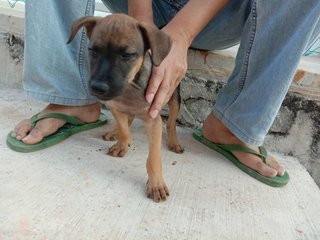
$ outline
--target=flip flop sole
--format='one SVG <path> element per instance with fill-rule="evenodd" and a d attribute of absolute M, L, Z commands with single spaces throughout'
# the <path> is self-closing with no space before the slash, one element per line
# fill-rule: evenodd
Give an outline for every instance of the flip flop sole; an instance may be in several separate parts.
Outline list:
<path fill-rule="evenodd" d="M 201 129 L 198 129 L 193 132 L 193 137 L 197 140 L 214 150 L 218 152 L 224 156 L 228 159 L 235 165 L 247 174 L 261 182 L 273 187 L 280 187 L 286 185 L 289 181 L 289 175 L 287 170 L 283 176 L 276 176 L 271 178 L 263 176 L 263 175 L 241 163 L 232 153 L 221 148 L 214 143 L 209 141 L 205 139 L 202 135 Z"/>
<path fill-rule="evenodd" d="M 26 144 L 21 141 L 16 139 L 11 136 L 11 131 L 7 136 L 7 145 L 14 151 L 27 153 L 28 152 L 32 152 L 44 149 L 59 143 L 61 142 L 73 134 L 81 132 L 98 127 L 104 125 L 107 121 L 107 117 L 103 114 L 101 114 L 100 119 L 97 121 L 93 123 L 89 123 L 79 126 L 75 126 L 71 124 L 67 123 L 55 133 L 44 138 L 41 142 L 34 144 Z"/>

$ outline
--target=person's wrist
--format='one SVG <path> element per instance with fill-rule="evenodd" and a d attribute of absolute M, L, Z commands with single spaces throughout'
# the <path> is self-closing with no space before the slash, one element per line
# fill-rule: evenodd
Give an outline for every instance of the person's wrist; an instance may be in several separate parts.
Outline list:
<path fill-rule="evenodd" d="M 154 25 L 155 27 L 155 24 L 154 24 L 152 16 L 148 15 L 133 15 L 131 16 L 137 20 L 137 21 L 146 23 L 150 25 Z"/>
<path fill-rule="evenodd" d="M 169 35 L 173 41 L 173 42 L 177 43 L 181 46 L 184 46 L 185 48 L 189 48 L 193 40 L 189 33 L 180 28 L 176 28 L 169 26 L 167 26 L 163 28 L 163 31 Z"/>

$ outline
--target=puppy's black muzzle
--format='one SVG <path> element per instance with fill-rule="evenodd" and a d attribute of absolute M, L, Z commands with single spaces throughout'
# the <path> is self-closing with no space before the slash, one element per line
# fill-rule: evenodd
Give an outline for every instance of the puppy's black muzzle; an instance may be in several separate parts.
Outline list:
<path fill-rule="evenodd" d="M 91 81 L 90 84 L 91 93 L 94 95 L 99 96 L 108 95 L 109 93 L 110 88 L 108 84 L 104 82 L 96 80 L 95 81 Z"/>
<path fill-rule="evenodd" d="M 113 86 L 109 84 L 108 85 L 108 81 L 92 80 L 90 80 L 89 85 L 90 90 L 91 94 L 102 100 L 110 100 L 118 96 L 120 96 L 122 92 L 122 88 L 118 86 Z"/>

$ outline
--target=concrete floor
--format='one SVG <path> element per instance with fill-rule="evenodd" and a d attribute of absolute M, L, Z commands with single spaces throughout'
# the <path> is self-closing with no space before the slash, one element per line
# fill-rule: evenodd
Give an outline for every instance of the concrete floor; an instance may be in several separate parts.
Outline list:
<path fill-rule="evenodd" d="M 274 153 L 289 172 L 291 179 L 288 185 L 282 188 L 272 188 L 253 179 L 241 171 L 224 158 L 193 139 L 190 129 L 178 128 L 178 134 L 187 151 L 181 155 L 169 152 L 166 147 L 164 134 L 163 154 L 164 176 L 170 191 L 170 198 L 165 202 L 156 204 L 145 196 L 146 175 L 145 164 L 147 153 L 147 144 L 144 131 L 140 121 L 136 120 L 133 125 L 133 143 L 127 156 L 123 158 L 111 158 L 105 154 L 111 143 L 102 142 L 101 136 L 105 129 L 111 127 L 113 121 L 105 127 L 78 134 L 51 148 L 33 153 L 17 153 L 7 148 L 5 141 L 7 133 L 19 120 L 30 116 L 40 110 L 44 104 L 26 101 L 21 90 L 10 89 L 0 84 L 0 121 L 1 125 L 0 156 L 0 240 L 23 239 L 66 239 L 70 240 L 93 239 L 130 239 L 134 240 L 151 239 L 161 240 L 188 239 L 286 239 L 320 239 L 320 192 L 318 187 L 302 165 L 295 159 Z"/>

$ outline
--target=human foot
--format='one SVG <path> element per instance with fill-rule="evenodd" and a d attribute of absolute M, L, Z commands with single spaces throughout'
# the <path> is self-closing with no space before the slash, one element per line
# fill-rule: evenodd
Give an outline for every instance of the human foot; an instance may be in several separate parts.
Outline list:
<path fill-rule="evenodd" d="M 259 148 L 254 146 L 249 145 L 244 143 L 240 140 L 234 135 L 212 114 L 210 114 L 203 124 L 203 135 L 206 139 L 215 143 L 222 144 L 235 144 L 245 146 L 259 152 Z M 267 177 L 282 176 L 284 175 L 285 171 L 284 167 L 277 162 L 273 156 L 269 155 L 267 159 L 267 164 L 263 163 L 262 159 L 255 155 L 243 152 L 237 151 L 232 151 L 233 154 L 238 158 L 241 163 L 258 172 L 262 175 Z"/>
<path fill-rule="evenodd" d="M 21 141 L 26 144 L 34 144 L 39 142 L 45 137 L 50 135 L 54 133 L 66 123 L 63 119 L 50 118 L 39 120 L 34 128 L 32 128 L 31 123 L 31 119 L 25 119 L 18 123 L 12 132 L 11 136 Z M 99 119 L 100 115 L 100 104 L 98 103 L 84 106 L 67 106 L 52 104 L 50 104 L 39 113 L 39 116 L 49 113 L 61 113 L 69 115 L 77 118 L 81 121 L 87 123 L 95 122 Z"/>

